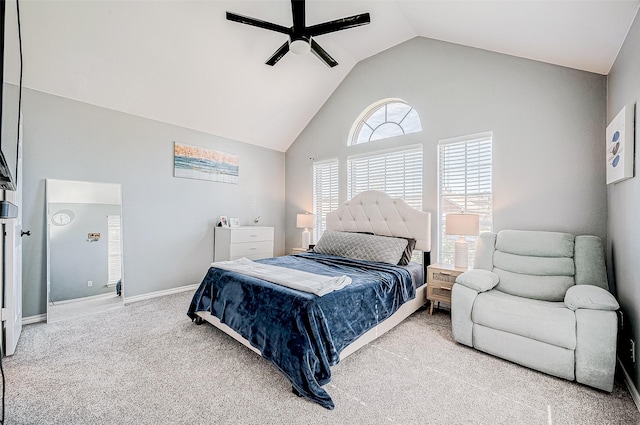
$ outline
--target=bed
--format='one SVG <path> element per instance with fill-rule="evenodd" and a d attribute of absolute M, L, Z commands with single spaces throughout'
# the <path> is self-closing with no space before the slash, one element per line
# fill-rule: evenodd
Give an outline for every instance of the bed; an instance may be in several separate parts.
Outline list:
<path fill-rule="evenodd" d="M 285 268 L 324 277 L 347 276 L 351 283 L 321 296 L 287 287 L 225 268 L 219 263 L 213 264 L 194 295 L 187 314 L 198 324 L 206 321 L 234 338 L 272 363 L 290 379 L 294 393 L 307 398 L 331 410 L 335 406 L 329 395 L 322 387 L 330 381 L 332 366 L 395 326 L 426 303 L 425 267 L 429 264 L 431 215 L 409 207 L 404 201 L 391 198 L 381 192 L 367 191 L 342 204 L 337 210 L 327 215 L 327 230 L 315 247 L 315 251 L 255 261 L 262 267 Z M 411 263 L 406 265 L 392 264 L 399 252 L 399 242 L 405 247 L 401 255 L 405 263 L 415 240 L 415 249 L 424 253 L 424 264 Z"/>

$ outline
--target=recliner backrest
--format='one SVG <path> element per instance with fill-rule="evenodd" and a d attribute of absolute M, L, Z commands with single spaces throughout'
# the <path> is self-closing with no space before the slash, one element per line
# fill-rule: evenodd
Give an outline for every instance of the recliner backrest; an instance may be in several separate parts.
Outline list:
<path fill-rule="evenodd" d="M 576 283 L 575 278 L 574 248 L 575 244 L 575 239 L 573 235 L 566 233 L 534 231 L 504 230 L 495 235 L 495 243 L 491 254 L 488 245 L 493 238 L 489 235 L 481 237 L 482 242 L 477 245 L 480 251 L 475 257 L 479 260 L 473 264 L 495 272 L 501 280 L 495 289 L 513 295 L 547 301 L 562 301 L 567 290 Z"/>

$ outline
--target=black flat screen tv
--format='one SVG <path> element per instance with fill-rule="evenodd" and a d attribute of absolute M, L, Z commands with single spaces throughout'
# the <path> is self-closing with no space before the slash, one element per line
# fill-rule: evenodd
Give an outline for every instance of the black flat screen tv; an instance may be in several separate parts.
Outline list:
<path fill-rule="evenodd" d="M 5 43 L 5 33 L 6 29 L 5 14 L 6 8 L 5 0 L 0 0 L 0 80 L 3 84 L 0 84 L 0 164 L 0 189 L 7 190 L 16 190 L 16 184 L 4 154 L 2 148 L 10 146 L 15 146 L 16 140 L 9 136 L 13 134 L 17 135 L 18 122 L 10 124 L 3 119 L 3 109 L 9 107 L 7 100 L 10 100 L 4 98 L 5 94 L 4 89 Z M 14 125 L 17 127 L 10 130 L 4 126 Z M 19 108 L 17 104 L 12 106 Z"/>

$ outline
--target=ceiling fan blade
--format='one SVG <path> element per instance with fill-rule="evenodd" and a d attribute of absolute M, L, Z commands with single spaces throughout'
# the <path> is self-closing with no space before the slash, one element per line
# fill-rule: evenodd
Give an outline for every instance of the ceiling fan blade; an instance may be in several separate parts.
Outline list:
<path fill-rule="evenodd" d="M 230 12 L 226 12 L 226 17 L 228 20 L 261 28 L 282 33 L 287 34 L 291 34 L 291 29 L 280 25 L 265 21 L 237 14 Z"/>
<path fill-rule="evenodd" d="M 334 67 L 339 64 L 320 46 L 320 45 L 312 39 L 310 40 L 311 49 L 316 56 L 324 62 L 330 67 Z"/>
<path fill-rule="evenodd" d="M 264 63 L 271 66 L 272 66 L 276 64 L 289 50 L 289 42 L 287 41 Z"/>
<path fill-rule="evenodd" d="M 305 0 L 292 0 L 291 3 L 293 20 L 293 24 L 292 31 L 294 36 L 302 36 L 304 32 L 305 28 Z"/>
<path fill-rule="evenodd" d="M 359 26 L 369 24 L 370 22 L 370 14 L 367 13 L 362 14 L 327 22 L 311 26 L 306 29 L 306 36 L 316 36 Z"/>

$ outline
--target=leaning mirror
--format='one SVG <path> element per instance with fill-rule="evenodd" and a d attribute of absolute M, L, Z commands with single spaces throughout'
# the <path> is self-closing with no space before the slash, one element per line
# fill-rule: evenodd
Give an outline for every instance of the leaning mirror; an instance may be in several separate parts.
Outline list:
<path fill-rule="evenodd" d="M 123 305 L 122 288 L 123 280 L 121 214 L 121 186 L 117 184 L 73 181 L 46 179 L 47 225 L 47 288 L 48 292 L 47 321 L 51 322 L 103 312 Z"/>

